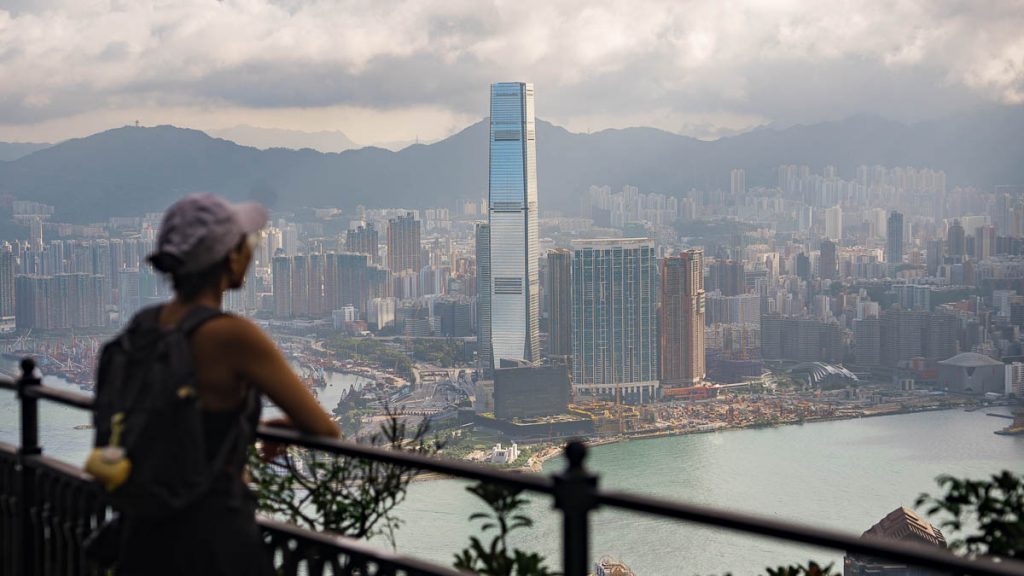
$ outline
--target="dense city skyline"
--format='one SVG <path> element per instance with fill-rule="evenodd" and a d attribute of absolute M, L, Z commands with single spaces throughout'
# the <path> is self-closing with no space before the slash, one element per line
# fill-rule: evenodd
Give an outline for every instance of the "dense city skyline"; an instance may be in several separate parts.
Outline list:
<path fill-rule="evenodd" d="M 275 572 L 393 571 L 649 576 L 680 573 L 844 573 L 848 576 L 1018 571 L 1005 527 L 1022 518 L 1013 493 L 1024 446 L 1024 1 L 602 0 L 437 0 L 0 0 L 0 79 L 0 142 L 0 389 L 0 499 L 15 503 L 0 536 L 16 573 L 57 563 L 72 571 L 104 570 L 105 543 L 122 541 L 114 570 L 134 568 L 126 528 L 157 540 L 199 533 L 190 528 L 224 519 L 253 547 L 215 546 L 220 569 L 264 556 Z M 165 454 L 220 454 L 205 475 L 201 456 L 168 477 Z M 183 494 L 190 495 L 137 511 L 137 494 Z M 179 435 L 151 417 L 174 413 Z M 79 527 L 54 540 L 55 526 Z"/>

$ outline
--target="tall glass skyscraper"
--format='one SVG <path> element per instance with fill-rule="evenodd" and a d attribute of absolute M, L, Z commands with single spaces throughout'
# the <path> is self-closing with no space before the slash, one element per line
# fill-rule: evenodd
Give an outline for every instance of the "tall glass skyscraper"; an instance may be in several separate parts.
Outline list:
<path fill-rule="evenodd" d="M 541 358 L 538 321 L 540 314 L 538 257 L 538 223 L 534 104 L 534 93 L 532 83 L 495 83 L 491 87 L 489 153 L 489 219 L 491 346 L 494 366 L 499 366 L 502 359 L 538 362 Z"/>

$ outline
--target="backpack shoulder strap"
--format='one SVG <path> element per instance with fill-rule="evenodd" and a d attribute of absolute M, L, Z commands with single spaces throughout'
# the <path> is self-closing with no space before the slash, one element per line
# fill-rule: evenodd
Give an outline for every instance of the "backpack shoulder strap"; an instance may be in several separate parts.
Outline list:
<path fill-rule="evenodd" d="M 189 311 L 181 321 L 177 327 L 186 337 L 190 337 L 196 330 L 208 321 L 212 319 L 226 314 L 222 310 L 204 306 L 197 306 Z"/>
<path fill-rule="evenodd" d="M 128 331 L 135 329 L 159 328 L 159 317 L 162 309 L 162 305 L 155 305 L 140 310 L 132 319 L 129 324 Z"/>

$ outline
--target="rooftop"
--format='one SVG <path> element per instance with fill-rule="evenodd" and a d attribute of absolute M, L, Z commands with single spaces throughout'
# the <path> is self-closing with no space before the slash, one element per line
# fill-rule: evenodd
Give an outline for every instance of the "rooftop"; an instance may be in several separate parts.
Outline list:
<path fill-rule="evenodd" d="M 973 352 L 964 352 L 937 363 L 941 365 L 952 366 L 966 368 L 973 368 L 985 366 L 990 366 L 1001 365 L 1002 363 L 988 356 Z"/>
<path fill-rule="evenodd" d="M 902 506 L 888 514 L 881 520 L 865 532 L 864 535 L 896 540 L 910 541 L 946 548 L 946 541 L 941 531 L 908 508 Z"/>

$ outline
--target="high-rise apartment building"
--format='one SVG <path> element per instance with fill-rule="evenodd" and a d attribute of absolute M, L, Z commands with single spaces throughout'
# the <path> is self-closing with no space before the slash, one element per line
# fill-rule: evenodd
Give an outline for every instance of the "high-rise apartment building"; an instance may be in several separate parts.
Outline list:
<path fill-rule="evenodd" d="M 764 360 L 783 360 L 799 362 L 826 362 L 833 363 L 842 361 L 843 351 L 842 331 L 837 323 L 820 321 L 815 319 L 786 317 L 776 313 L 762 315 L 761 324 L 761 353 Z"/>
<path fill-rule="evenodd" d="M 478 368 L 486 379 L 493 378 L 494 359 L 491 344 L 491 290 L 490 241 L 490 224 L 483 222 L 476 224 L 475 238 L 477 297 L 477 330 L 478 352 Z"/>
<path fill-rule="evenodd" d="M 277 256 L 272 259 L 272 284 L 274 303 L 274 315 L 278 318 L 290 318 L 292 315 L 292 282 L 291 278 L 292 270 L 292 260 L 286 256 Z"/>
<path fill-rule="evenodd" d="M 995 254 L 996 232 L 996 228 L 991 225 L 984 225 L 976 228 L 974 236 L 974 257 L 978 260 L 983 260 L 989 258 Z"/>
<path fill-rule="evenodd" d="M 308 260 L 305 255 L 297 255 L 291 258 L 291 290 L 290 290 L 292 302 L 291 307 L 291 316 L 300 317 L 309 317 L 309 269 Z"/>
<path fill-rule="evenodd" d="M 723 260 L 719 259 L 712 263 L 710 270 L 711 280 L 714 284 L 713 288 L 719 291 L 724 296 L 737 296 L 746 292 L 745 268 L 743 262 L 732 260 Z"/>
<path fill-rule="evenodd" d="M 359 310 L 361 315 L 365 313 L 370 295 L 370 279 L 371 269 L 368 255 L 359 253 L 341 253 L 335 255 L 336 261 L 335 267 L 337 276 L 338 308 L 351 306 Z"/>
<path fill-rule="evenodd" d="M 15 286 L 16 264 L 15 258 L 12 247 L 8 243 L 4 243 L 0 248 L 0 318 L 13 318 L 15 315 Z"/>
<path fill-rule="evenodd" d="M 379 234 L 372 222 L 346 231 L 345 248 L 347 252 L 367 254 L 370 258 L 370 264 L 380 264 L 379 251 Z"/>
<path fill-rule="evenodd" d="M 705 301 L 702 250 L 686 250 L 676 256 L 665 258 L 661 266 L 660 356 L 661 366 L 661 383 L 663 387 L 685 387 L 701 384 L 706 374 L 705 370 L 704 329 Z"/>
<path fill-rule="evenodd" d="M 841 206 L 836 205 L 825 210 L 825 237 L 829 239 L 837 242 L 842 239 L 843 215 Z"/>
<path fill-rule="evenodd" d="M 540 314 L 538 257 L 538 221 L 534 103 L 534 93 L 532 83 L 494 83 L 491 88 L 489 145 L 489 260 L 491 276 L 488 288 L 491 299 L 491 349 L 495 366 L 503 359 L 536 362 L 540 360 L 539 318 Z"/>
<path fill-rule="evenodd" d="M 745 169 L 732 169 L 730 175 L 730 189 L 733 196 L 745 194 L 746 192 L 746 188 Z"/>
<path fill-rule="evenodd" d="M 903 258 L 904 236 L 904 219 L 903 214 L 897 211 L 891 211 L 887 219 L 885 257 L 887 263 L 894 266 L 902 263 Z"/>
<path fill-rule="evenodd" d="M 410 270 L 418 274 L 421 268 L 421 224 L 411 212 L 389 220 L 387 231 L 387 257 L 388 269 L 395 274 Z"/>
<path fill-rule="evenodd" d="M 16 279 L 15 323 L 18 331 L 35 330 L 64 330 L 74 328 L 94 328 L 107 326 L 108 322 L 106 308 L 103 304 L 105 278 L 99 275 L 76 273 L 51 276 L 20 275 Z"/>
<path fill-rule="evenodd" d="M 645 403 L 656 399 L 658 386 L 658 349 L 656 319 L 657 277 L 657 258 L 653 242 L 647 239 L 605 239 L 573 242 L 572 292 L 573 296 L 573 385 L 579 397 L 592 397 L 628 403 Z"/>
<path fill-rule="evenodd" d="M 554 356 L 572 356 L 572 321 L 571 276 L 572 254 L 569 250 L 557 249 L 547 253 L 547 287 L 546 294 L 548 302 L 548 354 Z"/>

